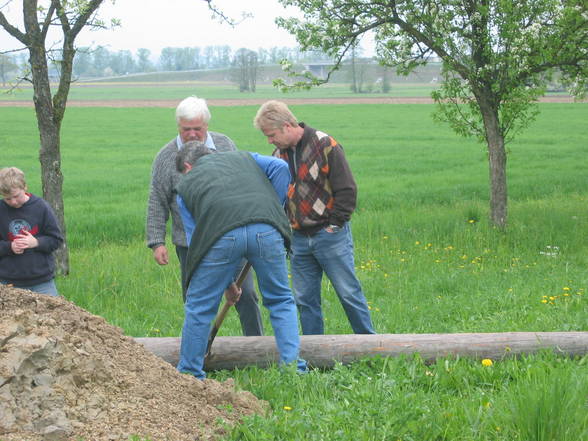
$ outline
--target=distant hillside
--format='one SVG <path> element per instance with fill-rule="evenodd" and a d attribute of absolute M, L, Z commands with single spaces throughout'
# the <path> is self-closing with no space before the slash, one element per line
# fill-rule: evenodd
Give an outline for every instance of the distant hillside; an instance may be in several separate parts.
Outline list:
<path fill-rule="evenodd" d="M 176 82 L 208 82 L 231 83 L 231 68 L 215 69 L 184 71 L 176 71 L 141 73 L 112 77 L 79 79 L 79 82 L 90 81 L 94 83 L 101 82 Z M 407 76 L 397 76 L 393 68 L 386 68 L 387 80 L 392 83 L 429 83 L 438 81 L 440 77 L 440 63 L 430 63 Z M 367 84 L 374 83 L 383 77 L 385 71 L 383 67 L 375 63 L 357 63 L 355 67 L 357 78 Z M 284 73 L 279 65 L 266 65 L 258 67 L 258 84 L 270 84 L 274 78 L 284 77 Z M 332 75 L 330 82 L 335 83 L 350 83 L 352 76 L 350 65 L 345 65 Z M 296 71 L 303 71 L 306 66 L 298 65 Z"/>

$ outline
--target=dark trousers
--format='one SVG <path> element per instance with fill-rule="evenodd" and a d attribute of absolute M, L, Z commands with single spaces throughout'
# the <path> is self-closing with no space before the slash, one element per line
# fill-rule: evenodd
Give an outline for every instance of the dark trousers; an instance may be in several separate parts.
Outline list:
<path fill-rule="evenodd" d="M 240 320 L 242 331 L 244 336 L 259 336 L 263 335 L 263 327 L 261 315 L 258 303 L 258 296 L 254 288 L 253 273 L 251 269 L 242 285 L 242 294 L 240 299 L 235 305 Z M 180 262 L 182 280 L 185 280 L 184 267 L 184 263 L 188 251 L 187 247 L 176 246 L 176 253 Z M 186 290 L 182 287 L 182 293 L 184 304 L 186 300 Z M 239 272 L 245 264 L 244 260 L 240 265 Z"/>

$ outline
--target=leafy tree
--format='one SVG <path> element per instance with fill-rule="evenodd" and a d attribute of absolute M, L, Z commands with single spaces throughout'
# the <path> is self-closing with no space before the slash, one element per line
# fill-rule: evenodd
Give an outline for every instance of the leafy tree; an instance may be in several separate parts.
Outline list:
<path fill-rule="evenodd" d="M 216 67 L 225 67 L 230 66 L 231 62 L 231 47 L 227 45 L 223 45 L 221 46 L 215 46 L 216 56 Z"/>
<path fill-rule="evenodd" d="M 153 70 L 153 64 L 150 59 L 150 55 L 151 53 L 149 49 L 143 48 L 139 48 L 137 51 L 137 70 L 140 72 L 149 72 Z"/>
<path fill-rule="evenodd" d="M 73 70 L 73 74 L 78 77 L 91 75 L 94 72 L 91 49 L 88 47 L 80 47 L 77 51 L 76 55 L 74 59 Z"/>
<path fill-rule="evenodd" d="M 75 41 L 81 30 L 87 26 L 103 26 L 94 16 L 103 0 L 78 0 L 74 1 L 60 0 L 41 1 L 35 0 L 23 0 L 22 7 L 24 31 L 8 21 L 0 7 L 0 26 L 25 46 L 29 54 L 30 76 L 34 92 L 33 98 L 40 136 L 40 158 L 43 196 L 53 208 L 65 238 L 64 210 L 62 190 L 63 178 L 61 171 L 60 131 L 72 78 L 73 60 L 76 52 Z M 52 53 L 48 48 L 47 34 L 51 27 L 61 30 L 61 46 L 56 53 L 57 58 L 52 61 L 59 63 L 59 79 L 57 89 L 53 95 L 49 78 L 49 63 Z M 56 253 L 59 272 L 66 275 L 69 271 L 69 262 L 66 241 Z"/>
<path fill-rule="evenodd" d="M 120 50 L 115 53 L 111 55 L 110 62 L 110 66 L 114 73 L 118 75 L 124 75 L 130 73 L 136 72 L 136 63 L 134 58 L 132 54 L 129 50 Z"/>
<path fill-rule="evenodd" d="M 0 54 L 0 78 L 2 82 L 3 87 L 6 85 L 7 75 L 10 72 L 16 71 L 18 69 L 18 65 L 14 62 L 12 57 L 4 54 Z"/>
<path fill-rule="evenodd" d="M 174 68 L 174 63 L 175 55 L 174 57 L 175 48 L 170 47 L 166 47 L 162 49 L 159 59 L 159 64 L 162 70 L 167 71 L 172 71 Z"/>
<path fill-rule="evenodd" d="M 92 51 L 93 68 L 98 76 L 103 76 L 110 70 L 111 59 L 112 55 L 108 49 L 102 46 L 99 46 Z"/>
<path fill-rule="evenodd" d="M 258 57 L 257 53 L 248 49 L 242 48 L 236 51 L 233 61 L 231 74 L 233 81 L 239 84 L 239 89 L 241 93 L 247 91 L 256 92 L 257 71 L 258 67 Z"/>
<path fill-rule="evenodd" d="M 362 60 L 359 58 L 362 50 L 357 43 L 351 47 L 349 59 L 350 65 L 350 75 L 351 83 L 350 87 L 353 93 L 360 93 L 364 92 L 363 87 L 364 80 L 365 74 L 365 65 L 360 62 Z"/>
<path fill-rule="evenodd" d="M 436 55 L 443 61 L 443 84 L 432 96 L 438 104 L 437 118 L 447 122 L 460 135 L 477 137 L 487 144 L 490 176 L 490 219 L 496 226 L 505 227 L 507 222 L 506 143 L 533 120 L 538 111 L 535 102 L 542 95 L 549 80 L 556 72 L 576 96 L 585 93 L 588 75 L 588 5 L 585 0 L 337 0 L 279 0 L 285 6 L 295 5 L 303 11 L 304 19 L 278 18 L 276 23 L 297 37 L 302 49 L 320 48 L 335 59 L 338 67 L 346 53 L 368 32 L 374 32 L 377 56 L 382 64 L 396 67 L 399 73 L 407 74 L 426 62 L 429 56 Z M 310 87 L 324 82 L 307 75 L 307 80 L 293 85 L 299 87 Z M 275 83 L 284 88 L 290 87 L 281 79 Z"/>

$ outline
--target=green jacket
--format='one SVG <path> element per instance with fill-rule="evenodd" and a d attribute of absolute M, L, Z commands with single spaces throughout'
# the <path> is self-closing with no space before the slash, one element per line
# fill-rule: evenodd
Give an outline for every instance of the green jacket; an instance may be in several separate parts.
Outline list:
<path fill-rule="evenodd" d="M 213 244 L 228 232 L 236 228 L 255 223 L 263 223 L 271 225 L 284 237 L 286 248 L 289 248 L 291 235 L 290 225 L 276 193 L 270 181 L 251 155 L 246 151 L 231 152 L 211 154 L 200 158 L 190 172 L 181 177 L 177 190 L 195 221 L 196 227 L 190 242 L 184 270 L 185 278 L 182 283 L 187 287 L 192 276 L 202 259 Z"/>

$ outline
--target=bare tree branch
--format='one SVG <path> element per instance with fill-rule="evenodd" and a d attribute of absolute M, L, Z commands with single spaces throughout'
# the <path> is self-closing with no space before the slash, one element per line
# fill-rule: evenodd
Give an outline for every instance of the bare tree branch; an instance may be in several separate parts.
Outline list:
<path fill-rule="evenodd" d="M 252 17 L 252 14 L 248 13 L 242 13 L 241 19 L 237 20 L 228 16 L 219 8 L 213 4 L 211 0 L 205 0 L 208 4 L 209 10 L 213 13 L 213 17 L 217 18 L 221 21 L 233 27 L 241 23 L 248 18 Z"/>

